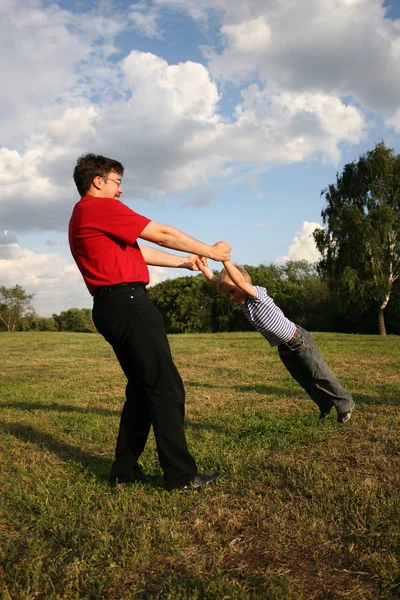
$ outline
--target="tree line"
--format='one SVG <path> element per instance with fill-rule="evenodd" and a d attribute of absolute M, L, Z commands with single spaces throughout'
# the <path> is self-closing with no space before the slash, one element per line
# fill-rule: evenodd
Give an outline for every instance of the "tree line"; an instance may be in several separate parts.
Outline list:
<path fill-rule="evenodd" d="M 304 261 L 289 261 L 280 267 L 274 264 L 254 266 L 244 265 L 254 284 L 264 286 L 287 317 L 311 331 L 330 331 L 350 333 L 379 333 L 376 302 L 372 297 L 368 303 L 362 297 L 362 306 L 350 310 L 347 296 L 341 298 L 330 293 L 329 285 L 318 270 L 318 266 Z M 247 331 L 252 329 L 239 306 L 220 293 L 200 275 L 167 280 L 148 288 L 148 292 L 155 305 L 163 315 L 168 333 L 197 333 Z M 3 285 L 0 289 L 0 331 L 65 331 L 95 333 L 90 308 L 72 308 L 46 318 L 37 316 L 31 304 L 33 295 L 25 292 L 21 286 L 6 289 Z M 400 335 L 400 290 L 397 281 L 392 292 L 392 298 L 386 310 L 385 326 L 388 333 Z M 17 292 L 20 299 L 6 306 L 4 298 L 12 298 Z"/>
<path fill-rule="evenodd" d="M 368 303 L 362 298 L 362 306 L 349 310 L 347 297 L 340 301 L 330 292 L 328 283 L 319 272 L 317 266 L 305 261 L 289 261 L 280 267 L 274 264 L 255 266 L 244 265 L 252 278 L 253 284 L 263 286 L 289 319 L 311 331 L 325 331 L 351 333 L 379 333 L 376 302 L 372 297 Z M 154 303 L 163 315 L 168 333 L 220 332 L 252 330 L 239 305 L 233 303 L 207 282 L 202 275 L 164 281 L 150 288 L 149 293 Z M 400 334 L 400 292 L 399 285 L 395 284 L 392 294 L 392 298 L 386 310 L 386 333 Z"/>
<path fill-rule="evenodd" d="M 265 287 L 288 318 L 310 330 L 369 333 L 400 333 L 400 156 L 381 142 L 357 160 L 345 165 L 342 172 L 336 174 L 336 181 L 321 192 L 325 199 L 325 205 L 321 213 L 324 227 L 315 231 L 313 237 L 322 257 L 315 265 L 303 261 L 290 261 L 282 266 L 273 265 L 245 266 L 252 277 L 253 284 Z M 239 306 L 232 304 L 199 275 L 168 280 L 149 288 L 149 294 L 164 317 L 168 333 L 233 331 L 250 329 Z M 72 308 L 50 318 L 37 317 L 32 306 L 32 297 L 21 286 L 17 285 L 12 288 L 0 287 L 0 331 L 27 330 L 76 331 L 95 332 L 90 309 Z"/>
<path fill-rule="evenodd" d="M 50 317 L 41 317 L 37 315 L 33 307 L 32 302 L 35 294 L 29 294 L 19 285 L 8 288 L 4 286 L 0 286 L 0 331 L 69 331 L 93 333 L 96 332 L 92 319 L 91 313 L 91 309 L 87 308 L 81 309 L 77 308 L 73 308 L 63 311 L 59 314 L 54 314 Z"/>

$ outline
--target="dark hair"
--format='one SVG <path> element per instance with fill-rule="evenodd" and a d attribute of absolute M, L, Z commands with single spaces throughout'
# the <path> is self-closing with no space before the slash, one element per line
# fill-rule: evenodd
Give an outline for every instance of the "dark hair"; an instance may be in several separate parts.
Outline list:
<path fill-rule="evenodd" d="M 100 155 L 99 156 L 91 153 L 80 156 L 74 170 L 73 177 L 79 193 L 82 197 L 88 192 L 93 180 L 97 176 L 104 177 L 112 171 L 122 176 L 124 172 L 124 167 L 120 162 Z"/>

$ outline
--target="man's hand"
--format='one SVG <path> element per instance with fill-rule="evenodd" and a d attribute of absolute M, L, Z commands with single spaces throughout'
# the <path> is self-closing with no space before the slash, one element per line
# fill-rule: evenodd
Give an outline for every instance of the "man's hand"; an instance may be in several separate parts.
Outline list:
<path fill-rule="evenodd" d="M 231 248 L 227 241 L 220 241 L 216 243 L 211 247 L 213 250 L 213 254 L 210 258 L 214 259 L 213 260 L 222 262 L 230 260 L 230 254 Z"/>
<path fill-rule="evenodd" d="M 200 269 L 198 265 L 201 264 L 206 265 L 206 258 L 204 257 L 199 257 L 198 255 L 192 254 L 184 259 L 184 261 L 182 265 L 181 264 L 182 268 L 185 268 L 189 270 L 195 271 L 199 271 Z"/>

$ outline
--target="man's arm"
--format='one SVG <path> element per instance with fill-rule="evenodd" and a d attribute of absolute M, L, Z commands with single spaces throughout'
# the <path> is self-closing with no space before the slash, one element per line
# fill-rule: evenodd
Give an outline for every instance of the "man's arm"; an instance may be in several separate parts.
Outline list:
<path fill-rule="evenodd" d="M 196 267 L 202 272 L 205 277 L 214 287 L 218 288 L 218 286 L 219 280 L 209 268 L 206 261 L 204 263 L 204 259 L 200 257 L 196 257 Z"/>
<path fill-rule="evenodd" d="M 140 249 L 147 265 L 155 266 L 179 268 L 184 268 L 195 271 L 199 270 L 196 263 L 197 255 L 192 255 L 184 257 L 172 254 L 147 246 L 140 246 Z"/>
<path fill-rule="evenodd" d="M 257 292 L 253 285 L 245 278 L 230 260 L 226 261 L 223 261 L 224 266 L 229 276 L 234 284 L 249 295 L 253 297 L 257 297 Z"/>
<path fill-rule="evenodd" d="M 226 241 L 220 241 L 212 246 L 210 246 L 189 236 L 183 232 L 171 226 L 157 223 L 152 220 L 142 231 L 139 237 L 144 240 L 152 242 L 158 245 L 172 249 L 210 258 L 216 261 L 230 260 L 230 252 L 231 248 Z"/>

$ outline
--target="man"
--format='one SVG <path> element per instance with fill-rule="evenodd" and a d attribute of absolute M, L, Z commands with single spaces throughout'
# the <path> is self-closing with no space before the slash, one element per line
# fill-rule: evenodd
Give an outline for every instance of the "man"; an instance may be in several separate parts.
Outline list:
<path fill-rule="evenodd" d="M 164 474 L 164 482 L 167 489 L 200 488 L 220 477 L 217 471 L 207 474 L 198 473 L 195 461 L 188 449 L 184 431 L 185 392 L 181 378 L 173 362 L 162 317 L 149 298 L 145 287 L 149 280 L 148 265 L 186 268 L 197 271 L 194 255 L 185 258 L 152 248 L 138 245 L 138 238 L 169 248 L 210 258 L 216 261 L 229 260 L 230 248 L 227 242 L 218 242 L 211 247 L 170 226 L 157 223 L 133 211 L 118 200 L 123 191 L 121 185 L 124 168 L 120 162 L 99 155 L 85 154 L 78 159 L 74 172 L 74 180 L 82 199 L 74 207 L 69 226 L 69 239 L 71 251 L 90 293 L 94 296 L 93 319 L 97 329 L 111 345 L 127 378 L 126 401 L 122 411 L 115 458 L 110 475 L 110 483 L 113 487 L 151 479 L 140 468 L 138 460 L 144 449 L 152 423 L 159 458 Z"/>

